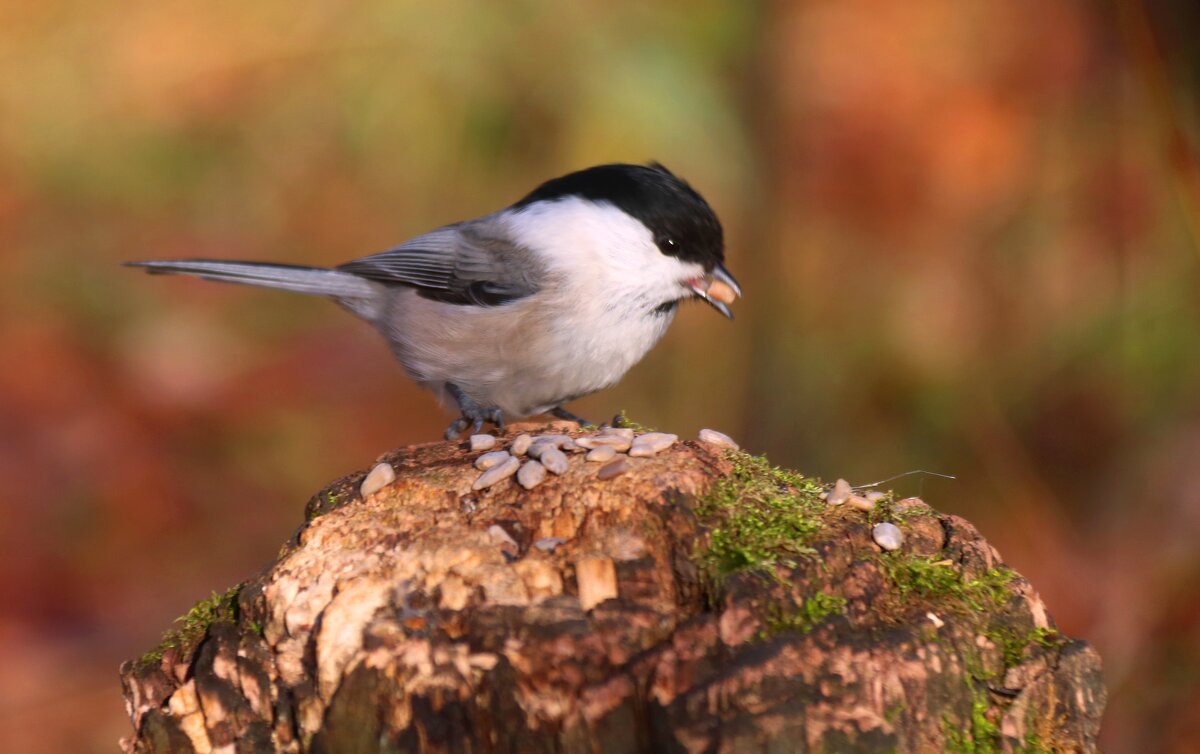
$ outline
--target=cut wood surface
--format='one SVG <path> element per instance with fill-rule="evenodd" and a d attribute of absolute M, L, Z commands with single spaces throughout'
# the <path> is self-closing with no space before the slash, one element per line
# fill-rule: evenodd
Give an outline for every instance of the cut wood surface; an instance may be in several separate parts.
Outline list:
<path fill-rule="evenodd" d="M 395 480 L 363 498 L 358 491 L 367 469 L 333 483 L 308 502 L 305 521 L 271 566 L 242 584 L 201 603 L 153 651 L 121 668 L 134 733 L 122 742 L 127 752 L 694 752 L 1093 752 L 1105 697 L 1098 656 L 1088 644 L 1058 634 L 1043 602 L 965 519 L 939 513 L 918 499 L 885 498 L 869 505 L 828 505 L 817 483 L 746 454 L 702 442 L 680 442 L 651 457 L 626 459 L 628 471 L 602 481 L 599 464 L 570 453 L 568 470 L 526 490 L 512 477 L 477 492 L 476 452 L 464 441 L 411 446 L 380 457 L 395 469 Z M 887 553 L 871 539 L 875 523 L 894 522 L 904 535 L 901 549 Z M 582 434 L 572 425 L 515 426 L 500 435 L 499 449 L 521 432 Z"/>

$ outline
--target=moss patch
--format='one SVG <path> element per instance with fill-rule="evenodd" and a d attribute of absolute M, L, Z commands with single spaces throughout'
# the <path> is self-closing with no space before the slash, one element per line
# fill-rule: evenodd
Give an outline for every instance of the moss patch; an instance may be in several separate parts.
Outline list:
<path fill-rule="evenodd" d="M 717 604 L 729 578 L 740 573 L 758 574 L 773 583 L 756 607 L 762 626 L 758 637 L 763 640 L 785 631 L 809 632 L 826 618 L 844 612 L 848 601 L 842 596 L 826 593 L 811 585 L 803 596 L 793 593 L 794 573 L 804 559 L 817 553 L 811 545 L 826 524 L 829 508 L 819 496 L 823 489 L 819 481 L 771 465 L 766 459 L 737 451 L 726 451 L 733 468 L 730 474 L 716 483 L 706 496 L 699 500 L 694 510 L 708 533 L 693 555 L 711 604 Z"/>
<path fill-rule="evenodd" d="M 643 424 L 629 418 L 626 411 L 623 409 L 614 417 L 612 425 L 616 428 L 627 429 L 631 429 L 637 432 L 651 432 L 658 431 L 654 428 Z"/>
<path fill-rule="evenodd" d="M 999 751 L 1000 730 L 989 714 L 990 706 L 983 691 L 978 691 L 972 703 L 970 724 L 964 729 L 949 716 L 943 717 L 942 725 L 948 751 L 957 754 L 994 754 Z"/>
<path fill-rule="evenodd" d="M 885 566 L 902 602 L 911 604 L 916 600 L 928 602 L 930 606 L 960 614 L 977 613 L 1002 608 L 1010 596 L 1009 584 L 1017 575 L 1006 567 L 991 569 L 979 578 L 965 579 L 955 564 L 947 560 L 906 556 L 903 551 L 885 556 Z"/>
<path fill-rule="evenodd" d="M 1026 650 L 1031 645 L 1056 652 L 1067 640 L 1055 630 L 1038 627 L 1025 631 L 1011 626 L 997 625 L 990 625 L 982 632 L 999 647 L 1003 656 L 1003 661 L 1006 668 L 1018 665 L 1024 658 Z"/>
<path fill-rule="evenodd" d="M 735 573 L 755 570 L 774 576 L 776 565 L 794 565 L 798 557 L 813 553 L 810 542 L 823 525 L 821 517 L 827 506 L 818 496 L 822 490 L 819 482 L 796 473 L 774 467 L 766 459 L 739 452 L 730 452 L 728 456 L 734 465 L 733 473 L 715 484 L 711 491 L 698 502 L 695 511 L 709 531 L 708 541 L 698 549 L 696 561 L 705 579 L 712 586 L 719 587 L 725 577 Z"/>
<path fill-rule="evenodd" d="M 766 615 L 766 627 L 759 638 L 766 638 L 785 631 L 811 632 L 813 628 L 830 616 L 844 613 L 847 603 L 846 597 L 817 592 L 789 610 L 780 605 L 775 605 Z"/>
<path fill-rule="evenodd" d="M 210 598 L 200 601 L 187 613 L 173 621 L 179 627 L 165 631 L 158 646 L 143 655 L 136 663 L 140 667 L 148 667 L 158 664 L 168 650 L 178 650 L 182 655 L 187 655 L 194 651 L 206 634 L 209 626 L 216 621 L 224 620 L 237 623 L 241 615 L 238 601 L 243 585 L 238 585 L 222 593 L 213 592 Z M 252 624 L 251 629 L 261 634 L 261 627 Z"/>
<path fill-rule="evenodd" d="M 875 506 L 866 516 L 871 525 L 882 522 L 889 522 L 899 525 L 909 521 L 922 518 L 938 518 L 938 513 L 930 507 L 923 505 L 898 505 L 898 501 L 895 491 L 887 490 L 883 499 L 878 501 Z"/>
<path fill-rule="evenodd" d="M 750 590 L 750 603 L 760 622 L 759 640 L 785 632 L 807 633 L 835 615 L 854 616 L 856 607 L 834 589 L 823 587 L 822 564 L 810 558 L 819 542 L 850 537 L 860 542 L 873 523 L 891 520 L 907 530 L 917 518 L 940 517 L 925 505 L 899 504 L 891 492 L 866 514 L 843 507 L 830 507 L 819 497 L 824 488 L 818 480 L 772 466 L 766 459 L 739 452 L 726 452 L 733 470 L 696 503 L 694 510 L 707 533 L 693 553 L 711 604 L 718 604 L 725 589 L 740 590 L 730 578 L 739 574 L 760 574 L 767 578 L 763 589 Z M 944 553 L 918 555 L 906 547 L 893 553 L 859 549 L 853 557 L 878 564 L 883 580 L 872 583 L 871 619 L 898 625 L 923 625 L 919 616 L 927 612 L 954 619 L 952 627 L 940 632 L 929 623 L 925 640 L 943 644 L 962 661 L 968 702 L 943 711 L 942 731 L 947 751 L 969 754 L 991 754 L 1001 750 L 999 722 L 1005 703 L 992 698 L 989 688 L 1010 668 L 1044 651 L 1057 649 L 1063 639 L 1054 631 L 1033 627 L 1031 617 L 1014 598 L 1015 571 L 1001 565 L 982 573 L 964 572 L 961 564 L 945 558 Z M 1053 730 L 1038 730 L 1025 741 L 1024 751 L 1036 752 Z M 988 637 L 996 649 L 980 647 L 975 640 L 980 635 Z"/>
<path fill-rule="evenodd" d="M 351 498 L 340 485 L 335 485 L 320 492 L 311 499 L 306 506 L 305 513 L 305 522 L 310 522 L 319 516 L 326 514 L 344 505 Z"/>
<path fill-rule="evenodd" d="M 996 754 L 1004 749 L 998 722 L 1006 705 L 992 701 L 988 691 L 989 685 L 1004 675 L 986 671 L 974 647 L 961 644 L 956 649 L 967 665 L 968 681 L 971 685 L 972 701 L 969 718 L 958 720 L 951 714 L 943 714 L 941 727 L 948 751 L 957 754 Z M 1051 754 L 1077 750 L 1073 743 L 1061 741 L 1064 719 L 1057 712 L 1057 688 L 1052 683 L 1044 705 L 1031 706 L 1026 715 L 1026 732 L 1021 742 L 1013 749 L 1020 754 Z M 1028 631 L 1022 631 L 1011 626 L 991 624 L 982 631 L 1002 650 L 1004 669 L 1014 666 L 1024 660 L 1025 649 L 1034 646 L 1047 650 L 1057 651 L 1067 641 L 1056 630 L 1036 627 Z"/>

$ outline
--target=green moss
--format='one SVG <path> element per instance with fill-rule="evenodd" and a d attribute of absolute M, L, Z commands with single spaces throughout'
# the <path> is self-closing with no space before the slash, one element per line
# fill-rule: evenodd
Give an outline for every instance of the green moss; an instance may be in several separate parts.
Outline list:
<path fill-rule="evenodd" d="M 715 602 L 730 575 L 757 572 L 777 580 L 752 605 L 762 626 L 759 639 L 783 632 L 807 633 L 834 615 L 847 613 L 847 598 L 818 591 L 800 600 L 795 595 L 819 588 L 811 580 L 822 579 L 820 563 L 804 562 L 823 530 L 835 533 L 844 528 L 886 521 L 900 522 L 939 515 L 924 506 L 906 506 L 898 511 L 891 493 L 865 516 L 843 508 L 830 508 L 820 497 L 823 487 L 817 480 L 772 466 L 766 459 L 732 451 L 725 453 L 733 470 L 698 501 L 693 509 L 707 533 L 693 555 L 710 599 Z M 1031 627 L 1029 616 L 1012 601 L 1015 573 L 1003 565 L 972 576 L 965 575 L 960 564 L 940 556 L 917 556 L 905 550 L 863 555 L 881 567 L 888 584 L 871 606 L 878 619 L 911 626 L 914 615 L 928 611 L 956 617 L 956 624 L 968 631 L 940 633 L 930 625 L 925 641 L 941 642 L 962 660 L 968 703 L 955 693 L 951 698 L 959 700 L 943 717 L 943 733 L 947 751 L 969 754 L 993 754 L 1000 750 L 999 707 L 989 696 L 988 687 L 1004 669 L 1022 661 L 1034 646 L 1052 648 L 1063 641 L 1055 632 Z M 982 652 L 973 640 L 981 633 L 991 638 L 1004 662 L 1002 666 L 995 651 Z M 1025 749 L 1040 754 L 1037 741 L 1029 740 Z M 903 714 L 900 706 L 888 710 L 892 716 Z"/>
<path fill-rule="evenodd" d="M 637 432 L 652 432 L 657 431 L 655 428 L 641 424 L 627 417 L 627 412 L 623 409 L 614 417 L 613 426 L 617 428 L 631 429 Z"/>
<path fill-rule="evenodd" d="M 992 624 L 982 632 L 999 647 L 1002 652 L 1005 668 L 1018 665 L 1024 657 L 1026 648 L 1032 644 L 1050 650 L 1055 650 L 1065 643 L 1065 638 L 1054 629 L 1035 627 L 1026 631 L 1007 625 Z"/>
<path fill-rule="evenodd" d="M 331 488 L 319 492 L 306 506 L 305 517 L 308 522 L 337 508 L 344 504 L 344 490 Z"/>
<path fill-rule="evenodd" d="M 1053 750 L 1047 747 L 1041 740 L 1040 736 L 1032 732 L 1026 734 L 1021 746 L 1016 750 L 1022 754 L 1052 754 Z"/>
<path fill-rule="evenodd" d="M 1000 734 L 998 725 L 987 716 L 990 706 L 983 690 L 976 690 L 975 697 L 972 702 L 971 715 L 969 729 L 964 731 L 961 725 L 948 715 L 943 717 L 942 727 L 946 742 L 947 751 L 957 754 L 994 754 L 999 751 Z"/>
<path fill-rule="evenodd" d="M 171 649 L 178 649 L 185 654 L 193 651 L 203 638 L 212 623 L 221 620 L 237 622 L 240 617 L 238 599 L 243 585 L 238 585 L 221 594 L 214 591 L 210 598 L 200 601 L 187 613 L 174 621 L 179 627 L 166 631 L 162 636 L 159 645 L 145 654 L 137 661 L 137 665 L 144 667 L 154 665 L 161 661 L 165 652 Z"/>
<path fill-rule="evenodd" d="M 814 552 L 809 544 L 822 525 L 821 515 L 827 506 L 818 497 L 822 489 L 818 482 L 796 473 L 774 467 L 764 458 L 732 451 L 727 455 L 733 463 L 733 473 L 715 484 L 711 491 L 697 503 L 696 512 L 710 532 L 707 542 L 697 553 L 697 563 L 711 584 L 719 585 L 730 574 L 754 570 L 773 575 L 775 565 L 794 565 L 797 558 Z"/>
<path fill-rule="evenodd" d="M 897 553 L 884 557 L 887 571 L 902 600 L 914 597 L 923 599 L 940 607 L 958 612 L 978 612 L 997 609 L 1004 606 L 1010 596 L 1009 585 L 1016 574 L 1009 569 L 1002 567 L 989 570 L 982 577 L 965 580 L 959 570 L 949 561 L 907 556 Z"/>
<path fill-rule="evenodd" d="M 895 492 L 889 490 L 884 498 L 876 503 L 875 507 L 867 514 L 868 521 L 872 524 L 883 522 L 889 522 L 899 524 L 916 519 L 925 518 L 936 518 L 938 514 L 929 507 L 912 505 L 901 507 L 896 506 L 898 500 Z"/>
<path fill-rule="evenodd" d="M 1047 649 L 1057 650 L 1064 646 L 1069 640 L 1055 629 L 1036 627 L 1030 633 L 1028 639 L 1029 641 Z"/>
<path fill-rule="evenodd" d="M 999 741 L 999 725 L 988 716 L 990 705 L 986 699 L 978 697 L 972 702 L 972 715 L 971 719 L 972 735 L 977 745 L 977 751 L 994 751 Z"/>
<path fill-rule="evenodd" d="M 989 713 L 994 707 L 987 695 L 987 684 L 996 679 L 998 673 L 985 670 L 982 659 L 975 652 L 973 646 L 958 647 L 972 690 L 972 704 L 969 725 L 956 721 L 949 715 L 943 716 L 943 731 L 947 744 L 947 751 L 965 754 L 993 754 L 1000 751 L 1000 733 L 997 724 Z M 1055 630 L 1036 627 L 1026 630 L 1003 623 L 991 623 L 981 632 L 995 643 L 1003 655 L 1003 667 L 1008 668 L 1020 663 L 1024 658 L 1026 648 L 1032 644 L 1048 649 L 1056 649 L 1064 643 L 1063 637 Z M 1061 726 L 1052 724 L 1039 726 L 1044 730 L 1039 731 L 1036 720 L 1027 720 L 1030 731 L 1017 751 L 1026 754 L 1047 754 L 1060 750 L 1056 743 L 1046 744 Z M 1036 718 L 1036 710 L 1031 707 L 1030 716 Z"/>
<path fill-rule="evenodd" d="M 780 605 L 774 606 L 768 613 L 766 620 L 766 628 L 761 639 L 786 631 L 811 632 L 813 628 L 832 615 L 844 613 L 847 603 L 844 597 L 819 592 L 805 599 L 793 609 L 789 610 Z"/>

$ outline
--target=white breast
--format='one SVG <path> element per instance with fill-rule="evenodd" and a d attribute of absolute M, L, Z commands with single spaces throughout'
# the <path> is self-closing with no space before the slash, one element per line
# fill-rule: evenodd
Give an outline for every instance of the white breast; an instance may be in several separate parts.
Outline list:
<path fill-rule="evenodd" d="M 510 219 L 512 237 L 535 253 L 549 272 L 542 303 L 556 315 L 547 323 L 566 363 L 553 370 L 569 394 L 585 394 L 614 384 L 658 342 L 674 318 L 674 309 L 655 312 L 663 303 L 680 298 L 682 280 L 703 274 L 703 267 L 661 254 L 647 226 L 615 207 L 574 197 L 530 206 Z"/>
<path fill-rule="evenodd" d="M 575 198 L 533 204 L 503 219 L 511 239 L 531 252 L 546 270 L 540 290 L 532 297 L 497 307 L 466 307 L 438 303 L 407 295 L 398 297 L 393 343 L 401 360 L 417 380 L 440 393 L 442 383 L 452 381 L 477 401 L 501 408 L 509 417 L 535 414 L 616 383 L 662 336 L 674 318 L 674 309 L 655 312 L 658 307 L 683 295 L 682 281 L 704 273 L 702 267 L 661 254 L 646 226 L 615 207 Z"/>

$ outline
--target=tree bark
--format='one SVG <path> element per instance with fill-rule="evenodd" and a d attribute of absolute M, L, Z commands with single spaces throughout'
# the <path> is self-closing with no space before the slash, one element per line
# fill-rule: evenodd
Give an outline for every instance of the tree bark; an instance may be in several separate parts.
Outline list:
<path fill-rule="evenodd" d="M 309 501 L 305 522 L 269 568 L 225 594 L 199 604 L 158 649 L 121 667 L 134 735 L 122 742 L 127 752 L 732 752 L 1093 752 L 1105 697 L 1098 656 L 1088 644 L 1058 634 L 1041 600 L 969 523 L 912 499 L 880 501 L 871 511 L 821 502 L 813 483 L 715 445 L 686 441 L 650 458 L 629 459 L 629 472 L 601 481 L 595 465 L 573 454 L 568 471 L 526 491 L 513 479 L 473 492 L 475 456 L 462 442 L 411 446 L 381 458 L 396 469 L 396 481 L 363 499 L 358 491 L 364 472 L 342 478 Z M 886 553 L 871 539 L 874 522 L 893 520 L 906 535 L 901 550 Z M 502 444 L 521 431 L 549 431 L 542 425 L 509 429 Z"/>

